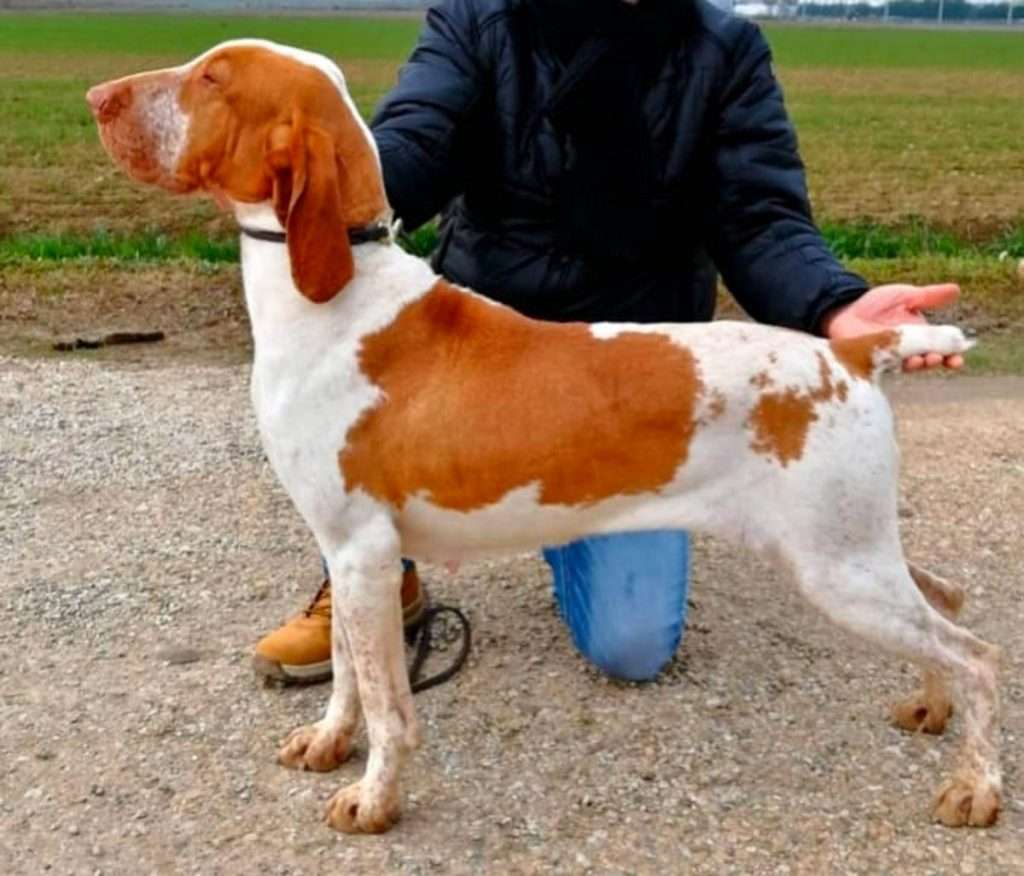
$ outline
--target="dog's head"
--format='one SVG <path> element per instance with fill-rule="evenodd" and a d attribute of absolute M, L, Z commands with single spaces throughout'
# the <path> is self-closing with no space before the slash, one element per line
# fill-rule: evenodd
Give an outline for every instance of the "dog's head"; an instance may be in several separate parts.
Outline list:
<path fill-rule="evenodd" d="M 133 178 L 178 194 L 208 193 L 224 204 L 270 202 L 287 235 L 293 277 L 299 290 L 313 301 L 327 301 L 351 279 L 353 264 L 346 229 L 389 218 L 375 145 L 348 94 L 340 68 L 323 56 L 262 41 L 225 42 L 183 66 L 130 76 L 93 87 L 86 95 L 108 154 Z"/>

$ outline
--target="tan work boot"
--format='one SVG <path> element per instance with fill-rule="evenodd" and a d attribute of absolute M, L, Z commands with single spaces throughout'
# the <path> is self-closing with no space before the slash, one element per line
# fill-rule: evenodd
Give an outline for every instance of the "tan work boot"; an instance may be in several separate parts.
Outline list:
<path fill-rule="evenodd" d="M 306 609 L 260 640 L 255 649 L 253 664 L 256 673 L 266 680 L 286 684 L 309 684 L 325 681 L 332 677 L 331 653 L 331 590 L 329 580 L 325 580 Z M 405 629 L 415 627 L 422 617 L 426 606 L 425 594 L 415 567 L 410 564 L 403 569 L 401 599 Z"/>

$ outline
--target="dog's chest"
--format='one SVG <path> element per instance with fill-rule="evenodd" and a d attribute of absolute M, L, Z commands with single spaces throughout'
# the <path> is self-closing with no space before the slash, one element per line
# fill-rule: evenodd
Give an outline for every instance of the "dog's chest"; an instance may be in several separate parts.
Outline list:
<path fill-rule="evenodd" d="M 289 363 L 256 359 L 252 372 L 251 395 L 265 452 L 278 478 L 300 508 L 309 504 L 310 493 L 317 495 L 318 504 L 328 497 L 343 501 L 343 483 L 337 460 L 349 431 L 364 412 L 376 402 L 379 391 L 358 371 L 354 349 L 349 345 L 338 345 L 325 354 L 307 359 L 299 356 Z"/>
<path fill-rule="evenodd" d="M 251 387 L 251 396 L 263 444 L 274 471 L 301 510 L 315 494 L 317 504 L 343 502 L 343 484 L 337 461 L 348 433 L 363 413 L 379 400 L 380 393 L 360 368 L 360 350 L 365 337 L 389 324 L 407 300 L 427 289 L 435 278 L 426 265 L 389 247 L 370 245 L 355 251 L 356 277 L 337 297 L 325 305 L 308 302 L 292 285 L 286 249 L 270 245 L 253 246 L 250 240 L 243 247 L 246 298 L 253 330 L 255 350 Z"/>

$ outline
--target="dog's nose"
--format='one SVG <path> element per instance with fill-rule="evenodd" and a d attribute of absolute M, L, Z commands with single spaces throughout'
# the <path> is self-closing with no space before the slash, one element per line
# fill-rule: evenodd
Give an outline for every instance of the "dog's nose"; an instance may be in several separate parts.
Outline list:
<path fill-rule="evenodd" d="M 128 103 L 130 91 L 120 83 L 114 82 L 108 82 L 93 87 L 87 92 L 86 99 L 95 118 L 99 121 L 109 121 L 116 117 Z"/>

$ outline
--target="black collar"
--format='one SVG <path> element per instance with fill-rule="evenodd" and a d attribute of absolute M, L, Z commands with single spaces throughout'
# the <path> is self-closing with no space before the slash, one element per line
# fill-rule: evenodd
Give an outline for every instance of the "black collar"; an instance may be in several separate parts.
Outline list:
<path fill-rule="evenodd" d="M 372 225 L 354 227 L 347 229 L 348 240 L 351 245 L 358 245 L 364 243 L 383 240 L 390 237 L 391 229 L 385 222 Z M 242 234 L 256 240 L 284 244 L 287 240 L 287 235 L 282 231 L 276 231 L 252 228 L 242 225 L 240 229 Z"/>

